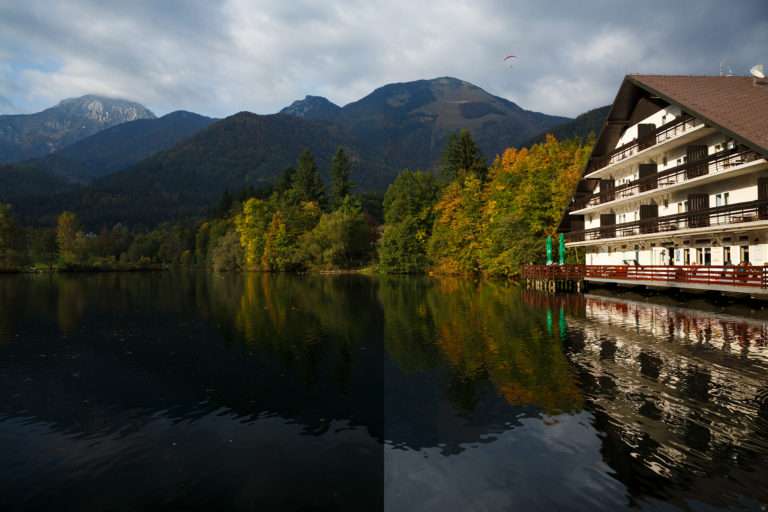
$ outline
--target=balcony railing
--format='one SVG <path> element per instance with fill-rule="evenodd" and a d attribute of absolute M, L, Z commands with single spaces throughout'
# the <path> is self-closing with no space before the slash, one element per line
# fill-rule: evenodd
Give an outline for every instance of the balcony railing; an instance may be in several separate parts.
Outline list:
<path fill-rule="evenodd" d="M 590 163 L 587 172 L 589 174 L 607 166 L 620 162 L 629 158 L 641 151 L 676 137 L 692 129 L 702 125 L 701 121 L 687 114 L 683 114 L 670 122 L 657 128 L 655 132 L 644 137 L 636 138 L 629 142 L 616 148 L 605 156 L 593 159 Z"/>
<path fill-rule="evenodd" d="M 768 219 L 768 200 L 757 200 L 712 208 L 697 210 L 666 216 L 648 218 L 626 223 L 602 225 L 600 227 L 577 231 L 566 234 L 567 242 L 576 242 L 627 237 L 643 234 L 662 232 L 672 232 L 683 229 L 736 224 Z"/>
<path fill-rule="evenodd" d="M 702 285 L 723 285 L 739 287 L 751 287 L 768 288 L 768 266 L 734 265 L 715 266 L 711 265 L 696 265 L 674 266 L 648 265 L 524 265 L 520 276 L 524 279 L 565 280 L 595 279 L 646 282 L 688 283 Z"/>
<path fill-rule="evenodd" d="M 734 148 L 713 154 L 705 159 L 687 162 L 678 166 L 664 170 L 650 176 L 644 177 L 615 187 L 612 200 L 601 202 L 600 194 L 594 194 L 590 197 L 574 203 L 573 210 L 576 210 L 608 203 L 613 201 L 631 197 L 643 192 L 670 187 L 700 176 L 717 173 L 728 170 L 736 166 L 763 158 L 759 153 L 743 148 Z"/>

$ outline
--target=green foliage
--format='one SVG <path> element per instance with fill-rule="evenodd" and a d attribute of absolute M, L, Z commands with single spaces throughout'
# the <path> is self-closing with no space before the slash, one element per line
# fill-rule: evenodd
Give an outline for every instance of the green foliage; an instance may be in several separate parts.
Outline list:
<path fill-rule="evenodd" d="M 0 203 L 0 270 L 9 270 L 15 268 L 19 263 L 19 230 L 12 213 L 10 205 Z"/>
<path fill-rule="evenodd" d="M 383 271 L 391 273 L 416 273 L 425 271 L 428 265 L 426 250 L 426 243 L 430 236 L 433 219 L 432 207 L 437 197 L 438 188 L 432 175 L 424 172 L 403 171 L 388 189 L 384 199 L 384 209 L 385 227 L 378 245 L 379 266 Z"/>
<path fill-rule="evenodd" d="M 310 269 L 327 270 L 359 267 L 371 262 L 375 247 L 380 270 L 389 273 L 481 274 L 497 276 L 515 276 L 521 264 L 541 260 L 542 238 L 555 232 L 591 149 L 574 139 L 559 143 L 553 136 L 528 149 L 505 151 L 486 173 L 478 150 L 468 133 L 455 135 L 446 156 L 447 170 L 456 176 L 440 189 L 432 173 L 403 171 L 387 190 L 380 204 L 375 196 L 350 197 L 349 161 L 341 148 L 334 159 L 332 200 L 337 207 L 324 213 L 320 203 L 324 198 L 323 185 L 311 152 L 303 151 L 295 172 L 288 172 L 277 187 L 242 188 L 237 201 L 227 191 L 216 215 L 203 222 L 163 224 L 149 230 L 130 230 L 118 222 L 110 228 L 103 224 L 97 233 L 85 230 L 74 213 L 66 211 L 59 214 L 54 228 L 17 226 L 9 206 L 0 204 L 0 270 L 19 270 L 27 266 L 66 269 L 126 269 L 178 265 L 196 265 L 217 270 L 245 270 L 275 272 Z M 375 228 L 376 219 L 383 219 L 385 225 Z"/>
<path fill-rule="evenodd" d="M 237 233 L 233 230 L 228 230 L 224 235 L 218 238 L 212 250 L 211 261 L 212 268 L 216 271 L 236 271 L 243 269 L 243 253 L 240 246 L 240 241 Z"/>
<path fill-rule="evenodd" d="M 313 156 L 309 150 L 305 149 L 300 155 L 297 164 L 296 170 L 292 177 L 292 189 L 297 198 L 301 201 L 311 201 L 319 203 L 323 202 L 325 193 L 323 183 Z"/>
<path fill-rule="evenodd" d="M 304 260 L 309 267 L 319 269 L 345 269 L 364 265 L 370 260 L 372 244 L 372 233 L 359 203 L 346 196 L 337 210 L 333 212 L 323 214 L 315 228 L 303 236 L 301 242 L 301 250 Z"/>
<path fill-rule="evenodd" d="M 483 173 L 470 137 L 454 136 L 446 158 L 446 171 L 455 176 L 442 190 L 435 203 L 434 183 L 406 171 L 392 184 L 385 197 L 385 226 L 379 244 L 379 264 L 384 272 L 418 272 L 427 270 L 437 274 L 482 274 L 498 276 L 514 276 L 522 264 L 539 260 L 541 256 L 541 242 L 546 235 L 554 233 L 577 182 L 591 148 L 574 139 L 561 142 L 550 136 L 545 142 L 523 150 L 509 149 L 495 161 L 488 174 Z"/>
<path fill-rule="evenodd" d="M 487 166 L 484 158 L 468 130 L 462 130 L 458 133 L 453 133 L 450 137 L 443 156 L 442 167 L 442 173 L 445 180 L 454 180 L 463 173 L 474 173 L 482 180 L 487 172 Z"/>
<path fill-rule="evenodd" d="M 351 164 L 347 155 L 343 148 L 339 148 L 335 154 L 331 163 L 331 207 L 334 209 L 339 208 L 344 200 L 351 194 L 352 184 L 350 180 L 351 170 Z"/>
<path fill-rule="evenodd" d="M 80 227 L 78 218 L 74 213 L 66 211 L 60 214 L 57 220 L 57 239 L 59 258 L 63 263 L 76 263 L 78 259 L 78 250 L 79 246 L 82 241 L 82 236 L 78 237 Z"/>

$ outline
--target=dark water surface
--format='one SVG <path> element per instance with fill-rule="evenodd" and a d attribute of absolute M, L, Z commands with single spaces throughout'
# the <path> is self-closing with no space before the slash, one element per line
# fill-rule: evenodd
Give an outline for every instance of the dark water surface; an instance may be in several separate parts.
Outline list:
<path fill-rule="evenodd" d="M 0 510 L 508 510 L 764 510 L 768 502 L 768 315 L 745 306 L 724 309 L 701 302 L 652 304 L 637 296 L 545 296 L 497 283 L 446 279 L 224 275 L 170 273 L 0 277 Z"/>

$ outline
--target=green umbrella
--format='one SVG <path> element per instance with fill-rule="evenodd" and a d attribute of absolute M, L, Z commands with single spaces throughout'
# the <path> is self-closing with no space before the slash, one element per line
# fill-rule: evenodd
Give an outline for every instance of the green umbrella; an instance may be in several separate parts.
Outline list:
<path fill-rule="evenodd" d="M 563 266 L 566 262 L 566 255 L 565 238 L 563 233 L 559 233 L 559 264 Z"/>
<path fill-rule="evenodd" d="M 546 239 L 546 259 L 547 265 L 551 265 L 553 262 L 553 244 L 552 237 L 548 235 Z"/>

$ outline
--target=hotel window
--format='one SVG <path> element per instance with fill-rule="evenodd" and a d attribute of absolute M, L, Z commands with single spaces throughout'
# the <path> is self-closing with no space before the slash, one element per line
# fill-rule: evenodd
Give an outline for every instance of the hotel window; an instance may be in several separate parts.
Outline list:
<path fill-rule="evenodd" d="M 722 194 L 716 194 L 715 199 L 715 206 L 717 207 L 722 206 Z"/>
<path fill-rule="evenodd" d="M 707 247 L 708 248 L 704 248 L 704 265 L 709 266 L 712 264 L 711 248 Z"/>
<path fill-rule="evenodd" d="M 684 213 L 683 207 L 683 203 L 681 202 L 679 202 L 677 206 L 679 207 L 677 209 L 678 213 Z"/>
<path fill-rule="evenodd" d="M 668 208 L 669 204 L 669 200 L 666 198 L 664 199 L 663 200 L 663 206 L 665 209 Z"/>
<path fill-rule="evenodd" d="M 703 265 L 704 261 L 704 253 L 703 248 L 696 248 L 696 264 L 699 265 Z"/>
<path fill-rule="evenodd" d="M 743 262 L 750 262 L 750 249 L 748 245 L 745 245 L 740 247 L 740 261 Z"/>
<path fill-rule="evenodd" d="M 688 202 L 687 200 L 683 202 L 683 210 L 684 212 L 688 212 L 689 207 Z"/>
<path fill-rule="evenodd" d="M 690 265 L 691 257 L 690 259 L 690 254 L 691 250 L 683 249 L 684 262 L 684 265 Z"/>
<path fill-rule="evenodd" d="M 724 205 L 728 205 L 729 203 L 729 193 L 727 192 L 723 193 Z"/>
<path fill-rule="evenodd" d="M 668 159 L 666 155 L 664 155 L 662 161 L 663 166 L 666 166 L 668 162 Z"/>
<path fill-rule="evenodd" d="M 723 262 L 726 266 L 732 264 L 731 255 L 731 248 L 729 247 L 723 247 Z"/>

